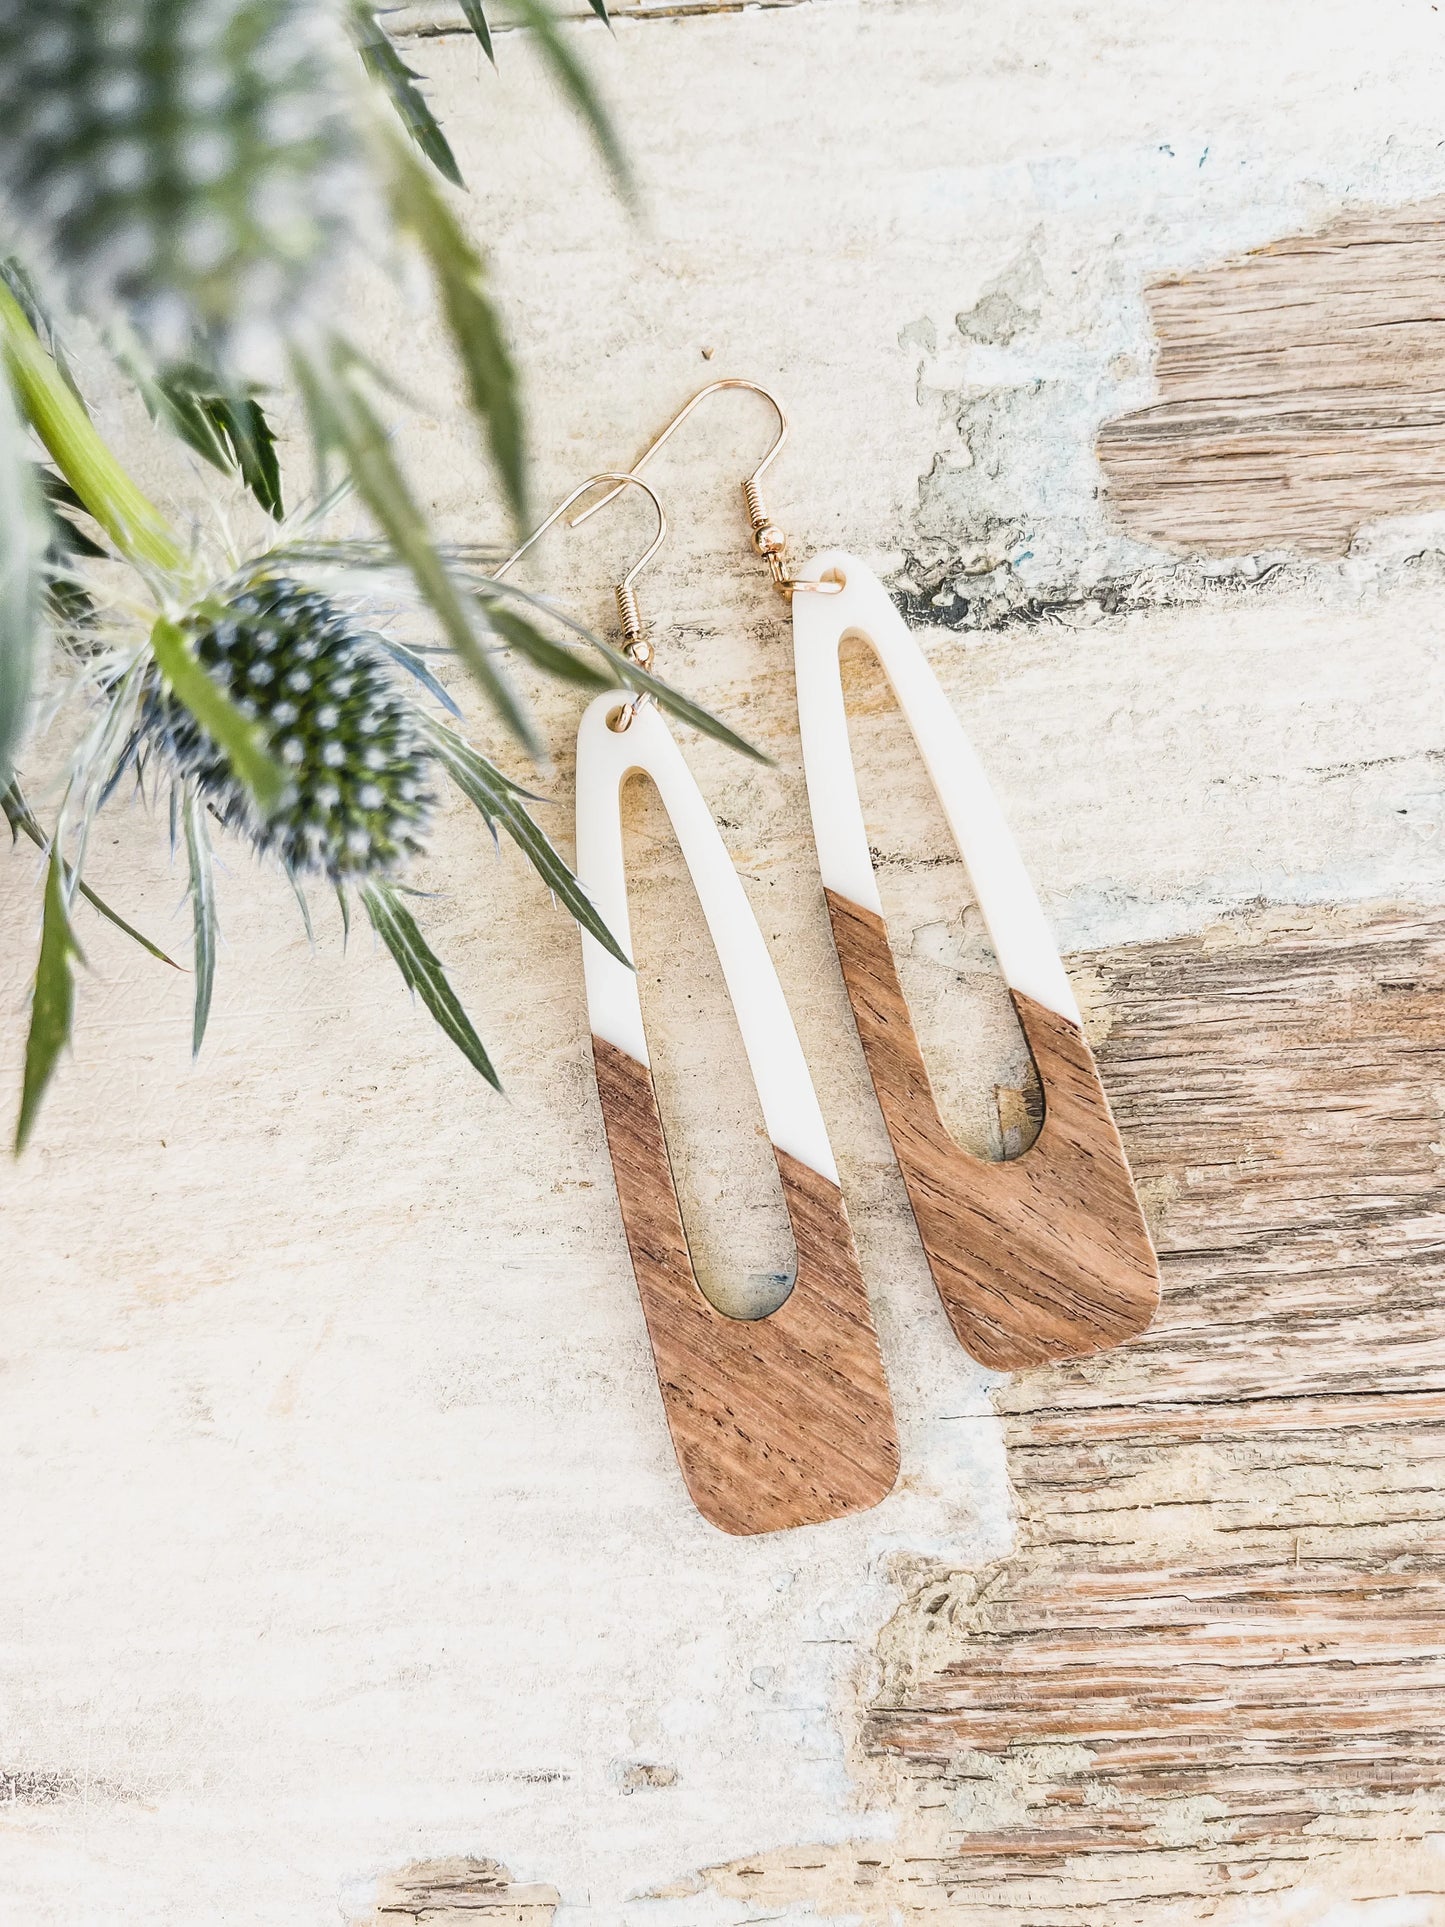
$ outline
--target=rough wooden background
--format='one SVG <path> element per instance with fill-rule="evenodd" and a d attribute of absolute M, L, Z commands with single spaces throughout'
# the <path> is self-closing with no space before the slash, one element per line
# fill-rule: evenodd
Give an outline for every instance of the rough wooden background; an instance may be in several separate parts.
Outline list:
<path fill-rule="evenodd" d="M 30 1159 L 0 1174 L 0 1921 L 7 1927 L 461 1927 L 730 1927 L 758 1919 L 940 1920 L 966 1927 L 1413 1927 L 1445 1918 L 1439 1466 L 1445 940 L 1441 193 L 1442 18 L 1427 3 L 1199 4 L 820 0 L 732 12 L 709 1 L 575 29 L 619 103 L 649 211 L 629 222 L 514 32 L 494 84 L 443 6 L 415 10 L 413 54 L 448 121 L 524 352 L 541 497 L 625 456 L 702 378 L 731 371 L 775 382 L 796 420 L 772 500 L 802 550 L 842 542 L 887 572 L 996 780 L 1065 947 L 1165 1258 L 1165 1310 L 1148 1340 L 1073 1370 L 991 1382 L 954 1347 L 930 1286 L 837 981 L 806 828 L 782 613 L 745 562 L 735 480 L 756 457 L 757 416 L 720 414 L 658 466 L 675 538 L 647 586 L 664 668 L 777 757 L 760 773 L 698 740 L 686 745 L 762 920 L 819 1079 L 898 1408 L 904 1477 L 874 1516 L 738 1550 L 691 1513 L 670 1460 L 589 1081 L 575 935 L 472 823 L 449 813 L 422 876 L 430 928 L 509 1081 L 499 1104 L 440 1048 L 381 960 L 322 925 L 313 955 L 281 890 L 237 859 L 221 880 L 227 946 L 206 1055 L 189 1068 L 186 992 L 89 929 L 77 1045 Z M 856 751 L 898 963 L 951 1126 L 975 1149 L 1017 1148 L 1031 1129 L 1024 1054 L 956 858 L 875 676 L 851 667 Z M 642 798 L 632 822 L 642 986 L 691 1229 L 712 1275 L 774 1263 L 781 1210 L 710 956 L 663 824 Z M 402 443 L 449 533 L 487 540 L 502 527 L 423 310 L 368 284 L 357 307 L 420 403 Z M 94 858 L 101 887 L 164 934 L 181 892 L 153 830 L 119 813 Z M 536 580 L 601 622 L 623 522 L 540 555 Z M 6 1002 L 21 1008 L 37 909 L 24 852 L 0 872 Z M 131 414 L 101 410 L 168 501 L 204 493 Z M 565 801 L 575 704 L 537 692 Z"/>
<path fill-rule="evenodd" d="M 1139 1175 L 1153 1201 L 1165 1279 L 1164 1309 L 1150 1335 L 1113 1358 L 1017 1379 L 1000 1396 L 1023 1537 L 1019 1553 L 993 1571 L 922 1593 L 912 1607 L 926 1629 L 918 1663 L 890 1680 L 868 1714 L 867 1744 L 907 1763 L 917 1788 L 946 1787 L 955 1809 L 927 1883 L 986 1918 L 1055 1927 L 1088 1902 L 1102 1919 L 1167 1920 L 1187 1896 L 1238 1901 L 1330 1879 L 1368 1844 L 1388 1845 L 1365 1878 L 1376 1893 L 1445 1903 L 1442 1833 L 1445 1564 L 1442 1559 L 1445 1345 L 1439 1308 L 1445 1214 L 1440 1127 L 1445 1089 L 1445 917 L 1366 911 L 1261 919 L 1256 928 L 1097 956 L 1109 1026 L 1101 1057 Z"/>
<path fill-rule="evenodd" d="M 1265 547 L 1323 554 L 1343 554 L 1363 521 L 1437 508 L 1445 491 L 1445 370 L 1440 323 L 1445 307 L 1445 203 L 1431 203 L 1339 219 L 1317 234 L 1284 238 L 1237 261 L 1159 282 L 1148 290 L 1150 318 L 1159 343 L 1154 365 L 1159 401 L 1104 425 L 1097 444 L 1111 502 L 1128 527 L 1188 551 L 1229 555 Z"/>
<path fill-rule="evenodd" d="M 1445 1491 L 1445 1345 L 1439 1315 L 1445 1209 L 1445 916 L 1364 907 L 1344 912 L 1265 914 L 1204 936 L 1077 959 L 1099 979 L 1100 1062 L 1156 1222 L 1165 1278 L 1164 1310 L 1149 1337 L 1112 1356 L 1019 1377 L 999 1394 L 1022 1535 L 1015 1554 L 978 1572 L 927 1576 L 889 1627 L 860 1742 L 901 1816 L 898 1840 L 861 1849 L 816 1843 L 707 1870 L 706 1884 L 769 1919 L 799 1903 L 884 1926 L 900 1917 L 1006 1927 L 1255 1919 L 1267 1898 L 1296 1897 L 1289 1919 L 1322 1918 L 1327 1892 L 1400 1901 L 1399 1921 L 1445 1916 L 1445 1749 L 1439 1723 L 1445 1680 Z M 400 1877 L 377 1922 L 414 1905 L 419 1920 L 527 1919 L 553 1904 L 473 1869 L 441 1868 Z"/>

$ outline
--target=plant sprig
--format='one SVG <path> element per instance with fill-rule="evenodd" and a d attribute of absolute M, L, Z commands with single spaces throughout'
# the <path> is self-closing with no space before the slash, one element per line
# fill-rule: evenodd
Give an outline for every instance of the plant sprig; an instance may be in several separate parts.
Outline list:
<path fill-rule="evenodd" d="M 24 165 L 0 168 L 0 192 L 37 231 L 38 256 L 90 318 L 154 420 L 264 513 L 265 536 L 238 542 L 216 526 L 174 527 L 96 429 L 62 338 L 69 314 L 15 257 L 0 262 L 0 800 L 11 829 L 45 854 L 45 886 L 16 1145 L 24 1145 L 73 1028 L 80 949 L 70 914 L 78 896 L 163 964 L 180 966 L 93 891 L 83 874 L 93 820 L 127 775 L 169 814 L 172 853 L 184 850 L 192 922 L 193 1051 L 200 1052 L 212 1010 L 220 930 L 213 838 L 222 824 L 279 858 L 312 941 L 307 877 L 334 883 L 346 933 L 355 897 L 414 995 L 481 1076 L 497 1085 L 497 1070 L 411 907 L 394 867 L 419 841 L 433 797 L 419 793 L 414 767 L 450 784 L 524 859 L 577 923 L 619 958 L 624 954 L 534 812 L 539 800 L 463 734 L 457 698 L 429 664 L 433 646 L 405 644 L 379 630 L 373 589 L 424 613 L 485 698 L 490 719 L 534 760 L 544 747 L 508 666 L 514 662 L 579 689 L 644 689 L 675 715 L 749 755 L 758 754 L 726 724 L 538 597 L 486 578 L 475 553 L 440 541 L 391 436 L 387 374 L 316 305 L 279 255 L 258 273 L 200 277 L 171 241 L 190 213 L 195 232 L 220 222 L 245 260 L 266 243 L 234 223 L 234 207 L 260 205 L 267 166 L 285 171 L 290 148 L 268 155 L 264 133 L 230 145 L 249 175 L 211 193 L 203 173 L 174 191 L 195 206 L 146 203 L 118 177 L 90 177 L 107 208 L 125 195 L 174 279 L 141 302 L 59 217 Z M 316 166 L 363 168 L 393 237 L 425 265 L 490 470 L 514 522 L 528 515 L 525 415 L 517 369 L 480 247 L 462 217 L 458 156 L 375 0 L 344 0 L 343 26 L 319 52 L 295 35 L 272 79 L 292 107 L 316 106 Z M 218 288 L 243 305 L 269 278 L 298 297 L 261 313 L 310 427 L 322 502 L 288 518 L 281 462 L 285 398 L 242 368 L 240 314 L 225 311 Z M 71 755 L 63 807 L 47 828 L 29 807 L 14 767 L 51 656 L 96 706 Z M 515 13 L 625 198 L 634 190 L 612 119 L 549 0 L 517 0 Z M 66 92 L 91 85 L 85 60 L 59 73 L 32 39 L 43 23 L 23 8 L 0 24 L 0 59 L 53 99 L 52 124 L 79 124 Z M 324 701 L 311 668 L 333 642 L 355 665 L 374 709 L 346 721 L 346 666 L 333 663 Z M 372 521 L 374 539 L 328 540 L 324 516 L 349 491 Z M 262 31 L 321 0 L 216 0 Z M 270 592 L 315 612 L 314 636 L 267 615 Z M 482 0 L 460 0 L 470 29 L 495 66 L 496 48 Z M 142 77 L 180 104 L 184 52 Z M 183 321 L 184 354 L 167 351 L 154 326 L 157 306 Z M 13 163 L 30 114 L 0 128 L 0 147 Z M 340 220 L 326 214 L 316 227 L 318 264 Z M 337 772 L 324 759 L 334 751 L 358 759 Z"/>

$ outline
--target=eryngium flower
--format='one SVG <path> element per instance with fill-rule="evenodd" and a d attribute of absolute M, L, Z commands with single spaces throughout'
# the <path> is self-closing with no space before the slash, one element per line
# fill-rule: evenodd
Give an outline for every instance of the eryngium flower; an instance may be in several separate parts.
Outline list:
<path fill-rule="evenodd" d="M 278 809 L 264 820 L 219 747 L 154 674 L 146 689 L 138 727 L 139 745 L 179 778 L 192 778 L 220 817 L 295 876 L 323 875 L 335 881 L 385 875 L 422 848 L 434 798 L 429 785 L 431 762 L 385 650 L 326 597 L 281 577 L 253 582 L 212 615 L 192 620 L 187 631 L 200 663 L 260 730 L 266 747 L 292 778 Z"/>
<path fill-rule="evenodd" d="M 328 0 L 0 0 L 0 192 L 66 283 L 73 302 L 104 323 L 122 308 L 163 362 L 192 358 L 230 372 L 271 372 L 280 338 L 348 222 L 357 189 L 356 149 L 337 52 L 346 39 Z"/>

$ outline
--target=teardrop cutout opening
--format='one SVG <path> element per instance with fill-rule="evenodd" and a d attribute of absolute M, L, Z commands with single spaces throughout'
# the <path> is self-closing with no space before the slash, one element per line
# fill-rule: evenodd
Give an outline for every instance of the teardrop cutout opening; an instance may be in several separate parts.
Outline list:
<path fill-rule="evenodd" d="M 776 1162 L 717 954 L 667 811 L 651 779 L 637 771 L 623 785 L 620 798 L 635 962 L 653 1078 L 697 1286 L 718 1313 L 743 1322 L 764 1319 L 786 1302 L 796 1280 L 797 1252 Z"/>
<path fill-rule="evenodd" d="M 840 664 L 852 759 L 889 940 L 941 1120 L 956 1144 L 972 1155 L 995 1163 L 1017 1158 L 1032 1147 L 1043 1122 L 1043 1098 L 1036 1068 L 970 886 L 967 872 L 906 718 L 899 708 L 877 655 L 865 636 L 853 631 L 842 638 Z"/>

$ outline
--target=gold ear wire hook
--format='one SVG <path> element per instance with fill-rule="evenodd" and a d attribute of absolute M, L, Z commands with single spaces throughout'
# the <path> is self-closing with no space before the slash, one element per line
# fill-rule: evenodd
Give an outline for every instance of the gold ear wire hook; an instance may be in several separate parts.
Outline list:
<path fill-rule="evenodd" d="M 790 428 L 778 399 L 759 384 L 743 378 L 720 378 L 702 388 L 683 405 L 632 466 L 630 476 L 636 478 L 683 423 L 704 400 L 723 390 L 740 389 L 756 393 L 768 402 L 777 416 L 778 432 L 768 451 L 743 486 L 745 490 L 756 490 L 760 480 L 787 440 Z M 569 527 L 578 527 L 611 501 L 620 490 L 620 484 L 572 519 Z"/>
<path fill-rule="evenodd" d="M 638 475 L 599 471 L 575 488 L 492 574 L 491 580 L 500 581 L 549 529 L 553 527 L 580 498 L 602 482 L 616 484 L 602 501 L 612 501 L 628 487 L 638 487 L 651 502 L 657 517 L 657 530 L 650 544 L 614 586 L 623 636 L 623 653 L 642 670 L 650 669 L 654 653 L 651 641 L 647 638 L 633 584 L 660 550 L 667 533 L 667 520 L 661 504 L 653 489 Z M 629 727 L 638 709 L 648 698 L 645 691 L 637 691 L 632 700 L 608 717 L 609 725 L 618 732 Z"/>
<path fill-rule="evenodd" d="M 493 573 L 492 580 L 500 580 L 581 497 L 603 481 L 615 484 L 603 501 L 612 501 L 629 486 L 638 487 L 653 505 L 657 518 L 657 530 L 650 545 L 616 584 L 614 590 L 621 620 L 625 651 L 644 668 L 650 662 L 652 650 L 645 637 L 633 584 L 659 551 L 667 534 L 666 516 L 658 497 L 649 485 L 637 475 L 611 472 L 599 472 L 586 480 L 570 493 Z"/>
<path fill-rule="evenodd" d="M 720 378 L 702 388 L 685 403 L 632 466 L 630 477 L 635 480 L 644 466 L 650 462 L 693 411 L 706 399 L 723 390 L 740 389 L 757 394 L 769 403 L 777 416 L 778 432 L 766 454 L 742 485 L 754 549 L 768 565 L 775 587 L 787 598 L 799 590 L 835 594 L 843 585 L 835 581 L 805 582 L 788 577 L 784 562 L 787 538 L 772 522 L 761 496 L 761 479 L 784 445 L 789 435 L 789 425 L 780 401 L 762 385 L 744 378 Z M 614 498 L 620 489 L 615 487 L 573 518 L 569 526 L 578 527 Z"/>

